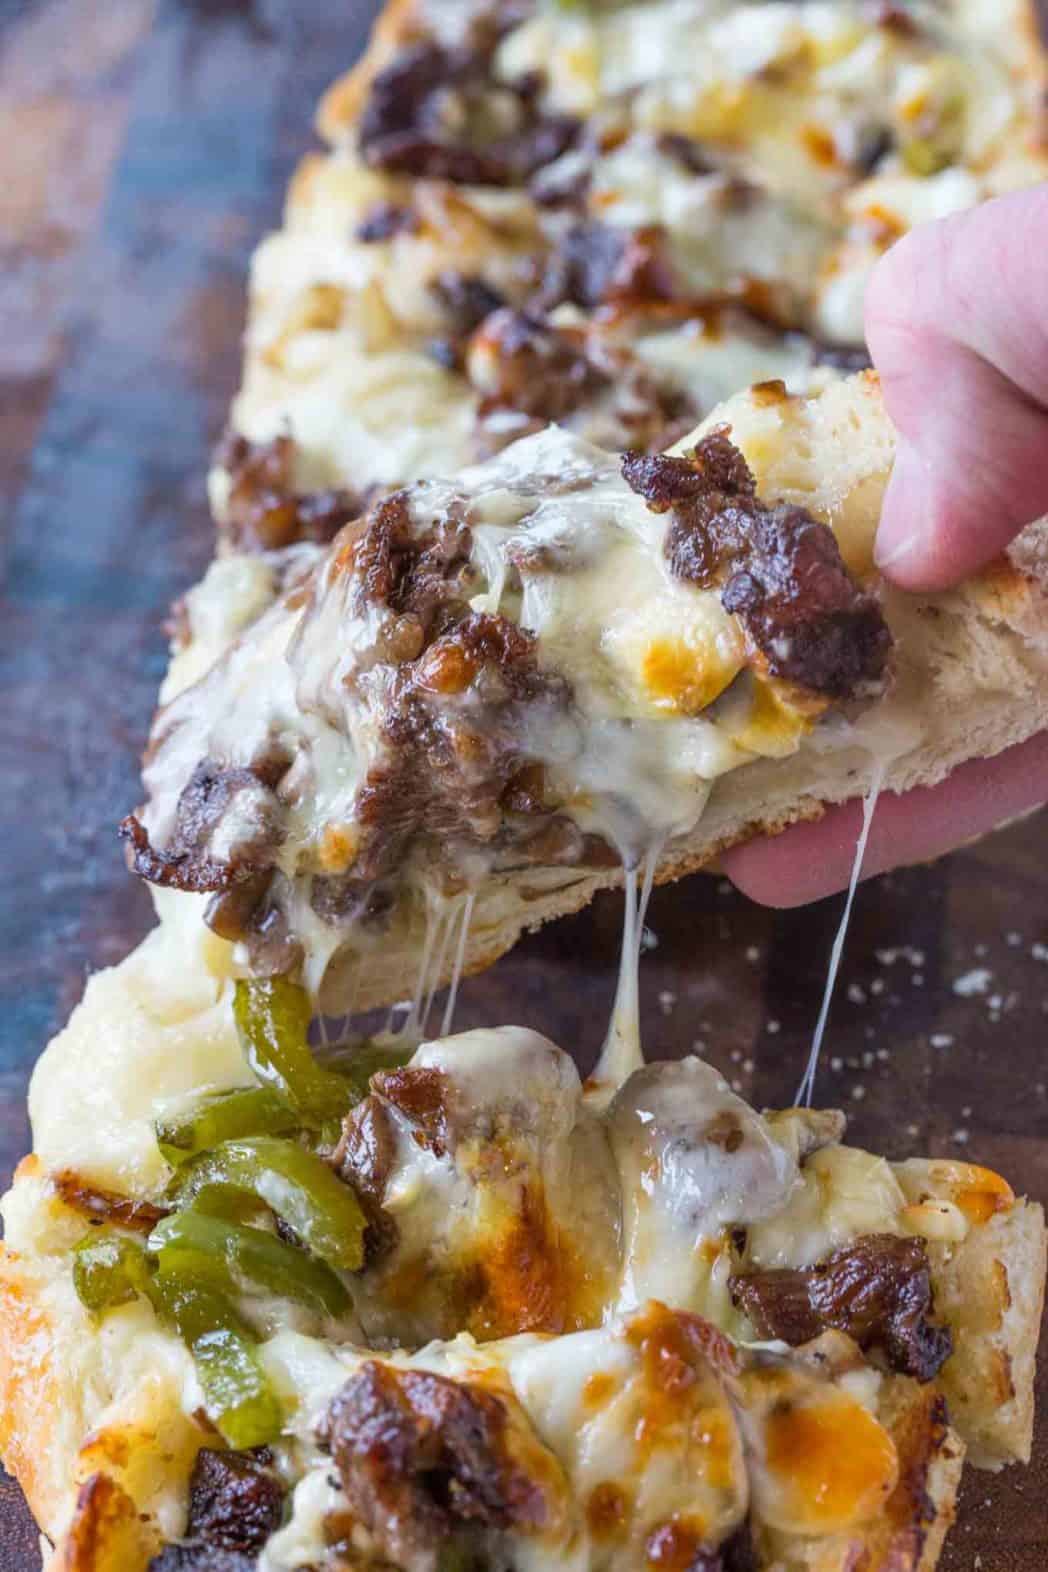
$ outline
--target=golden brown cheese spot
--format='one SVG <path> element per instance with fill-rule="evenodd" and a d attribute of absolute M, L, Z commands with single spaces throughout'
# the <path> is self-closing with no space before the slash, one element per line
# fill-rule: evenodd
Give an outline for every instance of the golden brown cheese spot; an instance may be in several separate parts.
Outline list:
<path fill-rule="evenodd" d="M 470 1219 L 466 1242 L 457 1248 L 453 1235 L 448 1255 L 442 1252 L 438 1262 L 427 1252 L 396 1263 L 382 1278 L 381 1297 L 390 1308 L 408 1313 L 424 1311 L 436 1337 L 452 1337 L 465 1330 L 481 1343 L 525 1332 L 559 1334 L 599 1326 L 609 1290 L 606 1273 L 592 1264 L 557 1226 L 548 1209 L 540 1181 L 512 1190 L 510 1197 L 490 1186 L 480 1190 L 479 1214 Z"/>
<path fill-rule="evenodd" d="M 716 699 L 734 677 L 736 668 L 730 665 L 706 663 L 694 648 L 681 638 L 654 639 L 646 648 L 642 662 L 642 676 L 645 687 L 659 707 L 690 715 L 698 714 Z"/>
<path fill-rule="evenodd" d="M 629 1528 L 632 1503 L 632 1496 L 623 1485 L 610 1481 L 603 1481 L 591 1491 L 586 1504 L 586 1519 L 591 1534 L 597 1541 L 619 1540 L 624 1538 Z"/>
<path fill-rule="evenodd" d="M 323 829 L 318 848 L 318 862 L 324 872 L 333 874 L 346 871 L 355 861 L 360 845 L 360 833 L 354 826 L 342 823 L 330 823 Z"/>
<path fill-rule="evenodd" d="M 836 147 L 832 135 L 821 126 L 807 125 L 801 128 L 800 136 L 804 147 L 814 162 L 825 168 L 832 168 L 838 163 Z"/>
<path fill-rule="evenodd" d="M 697 1561 L 701 1550 L 705 1525 L 699 1519 L 688 1517 L 675 1519 L 656 1528 L 648 1537 L 645 1548 L 647 1565 L 662 1572 L 691 1572 Z"/>
<path fill-rule="evenodd" d="M 760 407 L 767 407 L 776 405 L 787 401 L 789 397 L 785 382 L 780 379 L 771 379 L 753 385 L 751 389 L 751 398 L 754 404 Z"/>
<path fill-rule="evenodd" d="M 795 1531 L 823 1534 L 840 1531 L 872 1519 L 897 1486 L 898 1460 L 892 1438 L 866 1409 L 842 1393 L 830 1390 L 797 1402 L 786 1399 L 772 1408 L 765 1425 L 766 1463 L 776 1498 L 775 1518 Z"/>
<path fill-rule="evenodd" d="M 693 1446 L 701 1448 L 706 1458 L 706 1479 L 711 1488 L 727 1492 L 733 1488 L 734 1480 L 733 1470 L 735 1433 L 733 1421 L 723 1405 L 714 1405 L 700 1409 L 694 1416 L 691 1426 L 691 1441 Z"/>
<path fill-rule="evenodd" d="M 642 1371 L 633 1433 L 640 1460 L 662 1447 L 675 1446 L 686 1436 L 693 1449 L 691 1456 L 695 1471 L 713 1489 L 730 1488 L 734 1478 L 737 1433 L 714 1367 L 729 1369 L 733 1358 L 729 1343 L 698 1317 L 675 1313 L 654 1301 L 628 1328 L 627 1337 L 640 1353 Z"/>
<path fill-rule="evenodd" d="M 583 1402 L 588 1409 L 598 1410 L 604 1407 L 615 1394 L 619 1386 L 619 1379 L 609 1371 L 597 1370 L 587 1378 L 583 1388 Z"/>
<path fill-rule="evenodd" d="M 1015 1203 L 1015 1195 L 1007 1181 L 991 1170 L 972 1164 L 945 1161 L 933 1164 L 933 1176 L 937 1183 L 944 1184 L 950 1197 L 972 1224 L 982 1224 L 998 1213 L 1010 1211 Z"/>

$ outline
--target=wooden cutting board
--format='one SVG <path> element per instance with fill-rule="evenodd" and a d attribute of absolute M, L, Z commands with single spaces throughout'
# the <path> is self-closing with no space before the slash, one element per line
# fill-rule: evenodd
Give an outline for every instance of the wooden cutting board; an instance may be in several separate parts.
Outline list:
<path fill-rule="evenodd" d="M 0 780 L 0 1183 L 28 1144 L 24 1094 L 34 1057 L 79 997 L 88 971 L 117 961 L 150 924 L 148 896 L 125 872 L 113 825 L 137 800 L 137 760 L 165 658 L 160 626 L 171 602 L 207 561 L 212 537 L 203 494 L 206 457 L 236 383 L 247 257 L 258 236 L 277 219 L 283 185 L 308 140 L 311 111 L 323 86 L 363 43 L 371 0 L 118 0 L 0 0 Z M 860 889 L 830 1031 L 820 1098 L 849 1109 L 854 1141 L 899 1156 L 916 1151 L 977 1157 L 1005 1172 L 1019 1189 L 1048 1200 L 1048 818 L 1044 813 L 932 867 L 878 879 Z M 803 1068 L 841 900 L 783 914 L 752 907 L 714 878 L 655 893 L 642 972 L 646 1041 L 652 1054 L 703 1051 L 759 1105 L 790 1102 Z M 618 959 L 619 903 L 609 896 L 584 915 L 538 934 L 462 994 L 459 1026 L 524 1022 L 549 1033 L 587 1064 L 602 1038 Z M 969 1476 L 962 1519 L 944 1563 L 950 1572 L 1043 1572 L 1048 1565 L 1048 1417 L 1043 1417 L 1032 1471 Z M 39 1565 L 34 1530 L 14 1485 L 0 1482 L 0 1572 L 28 1572 Z M 956 983 L 979 968 L 989 973 L 986 993 L 962 994 Z M 1041 1375 L 1041 1416 L 1048 1416 L 1048 1379 Z"/>

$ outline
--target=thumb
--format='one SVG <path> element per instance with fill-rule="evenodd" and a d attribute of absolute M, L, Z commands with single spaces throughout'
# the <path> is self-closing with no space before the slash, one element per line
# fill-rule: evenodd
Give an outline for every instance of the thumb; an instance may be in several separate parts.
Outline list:
<path fill-rule="evenodd" d="M 872 281 L 867 304 L 867 333 L 889 412 L 900 433 L 897 461 L 886 495 L 876 552 L 878 562 L 891 579 L 913 588 L 943 588 L 987 563 L 1028 523 L 1048 511 L 1048 275 L 1041 260 L 1048 245 L 1048 202 L 1045 191 L 1021 194 L 914 232 L 882 258 Z"/>

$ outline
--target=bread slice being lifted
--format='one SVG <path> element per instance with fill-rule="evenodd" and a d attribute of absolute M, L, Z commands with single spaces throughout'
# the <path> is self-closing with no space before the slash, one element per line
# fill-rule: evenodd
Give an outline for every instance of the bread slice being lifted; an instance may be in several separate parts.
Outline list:
<path fill-rule="evenodd" d="M 494 962 L 526 929 L 579 908 L 644 862 L 659 882 L 694 871 L 743 838 L 775 831 L 880 785 L 894 792 L 939 781 L 964 760 L 992 755 L 1048 726 L 1048 602 L 1042 525 L 1034 525 L 986 572 L 947 594 L 911 595 L 878 581 L 871 549 L 895 442 L 874 374 L 864 373 L 803 397 L 765 383 L 724 403 L 669 455 L 615 458 L 554 426 L 449 479 L 419 482 L 378 501 L 325 549 L 297 547 L 280 592 L 252 581 L 249 624 L 201 677 L 169 700 L 155 722 L 145 767 L 146 807 L 124 823 L 135 869 L 155 884 L 165 921 L 205 919 L 255 974 L 299 973 L 329 1015 L 387 1004 Z"/>

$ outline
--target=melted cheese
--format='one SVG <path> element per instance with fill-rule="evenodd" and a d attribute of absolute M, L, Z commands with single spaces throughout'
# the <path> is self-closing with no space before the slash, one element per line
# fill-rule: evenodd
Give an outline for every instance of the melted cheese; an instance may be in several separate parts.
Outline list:
<path fill-rule="evenodd" d="M 626 1310 L 652 1297 L 714 1315 L 719 1324 L 733 1324 L 726 1279 L 732 1269 L 726 1234 L 731 1225 L 752 1225 L 779 1216 L 799 1182 L 796 1160 L 774 1137 L 766 1122 L 743 1102 L 712 1067 L 693 1057 L 674 1064 L 654 1064 L 636 1072 L 618 1093 L 608 1112 L 608 1130 L 620 1178 L 623 1213 L 623 1253 L 617 1305 Z"/>
<path fill-rule="evenodd" d="M 884 760 L 878 760 L 874 781 L 863 803 L 863 815 L 844 907 L 832 948 L 822 1002 L 814 1033 L 808 1064 L 796 1097 L 797 1104 L 810 1107 L 812 1103 L 817 1072 L 836 981 L 842 956 L 856 890 L 860 878 L 870 830 L 886 768 Z"/>
<path fill-rule="evenodd" d="M 861 1401 L 844 1389 L 815 1380 L 805 1372 L 776 1363 L 742 1377 L 746 1396 L 742 1422 L 759 1465 L 753 1469 L 754 1503 L 758 1519 L 776 1531 L 790 1535 L 829 1535 L 860 1527 L 882 1512 L 899 1479 L 899 1461 L 891 1436 Z"/>
<path fill-rule="evenodd" d="M 202 927 L 199 902 L 182 897 L 193 909 L 185 930 L 176 922 L 162 924 L 120 966 L 93 975 L 66 1029 L 55 1037 L 35 1068 L 28 1099 L 36 1153 L 46 1170 L 72 1169 L 91 1185 L 136 1197 L 154 1196 L 165 1180 L 167 1167 L 155 1143 L 154 1122 L 159 1117 L 179 1111 L 202 1094 L 252 1083 L 233 1023 L 228 947 Z"/>
<path fill-rule="evenodd" d="M 411 1071 L 433 1076 L 434 1111 L 440 1111 L 440 1133 L 433 1135 L 394 1105 L 383 1102 L 384 1116 L 395 1132 L 396 1152 L 384 1187 L 383 1208 L 396 1226 L 395 1243 L 357 1283 L 356 1307 L 371 1342 L 420 1344 L 461 1327 L 486 1340 L 526 1329 L 562 1331 L 599 1321 L 612 1278 L 617 1247 L 617 1187 L 604 1135 L 582 1098 L 578 1074 L 570 1059 L 541 1035 L 518 1028 L 469 1032 L 421 1046 L 411 1061 Z"/>

